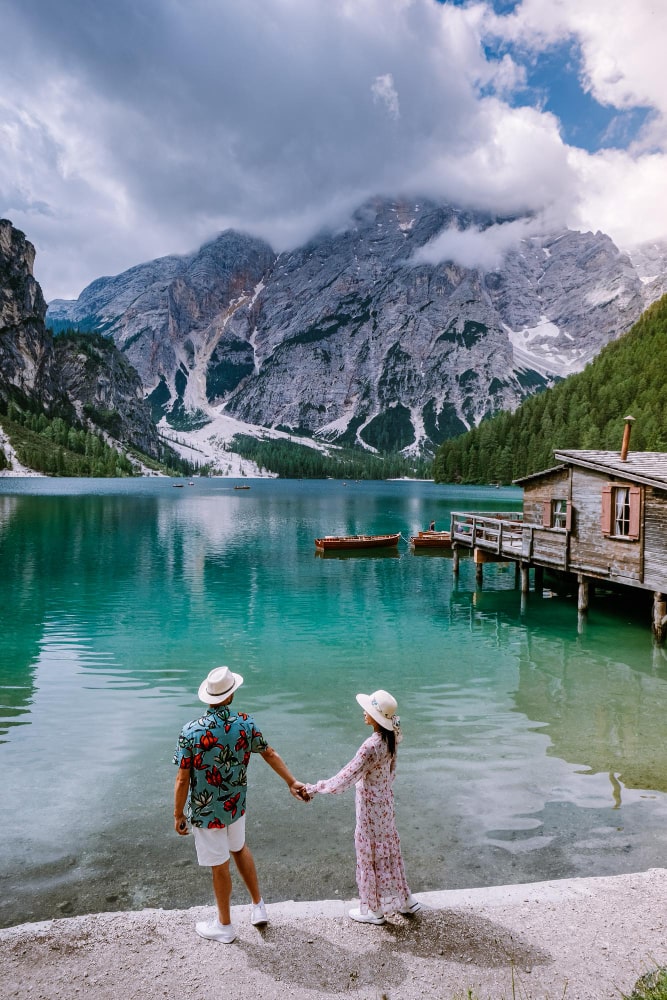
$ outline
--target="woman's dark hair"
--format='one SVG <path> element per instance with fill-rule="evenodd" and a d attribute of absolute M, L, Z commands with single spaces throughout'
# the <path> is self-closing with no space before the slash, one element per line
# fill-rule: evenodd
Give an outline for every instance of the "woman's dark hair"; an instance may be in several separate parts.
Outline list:
<path fill-rule="evenodd" d="M 396 751 L 396 737 L 393 728 L 390 730 L 381 726 L 376 730 L 381 736 L 381 737 L 387 746 L 390 754 L 393 757 Z"/>

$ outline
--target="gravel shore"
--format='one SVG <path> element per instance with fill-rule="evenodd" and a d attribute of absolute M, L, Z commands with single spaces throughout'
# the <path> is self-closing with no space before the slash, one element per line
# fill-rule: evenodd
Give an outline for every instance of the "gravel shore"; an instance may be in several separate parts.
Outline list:
<path fill-rule="evenodd" d="M 195 920 L 212 916 L 211 908 L 95 914 L 22 925 L 0 930 L 0 996 L 49 1000 L 86 996 L 101 1000 L 143 1000 L 184 995 L 191 1000 L 219 995 L 229 1000 L 282 997 L 315 1000 L 346 994 L 357 1000 L 467 999 L 469 989 L 477 1000 L 620 1000 L 642 974 L 667 961 L 667 869 L 653 869 L 637 874 L 417 894 L 425 907 L 415 918 L 393 917 L 380 927 L 352 923 L 346 916 L 350 902 L 332 901 L 268 904 L 269 924 L 262 930 L 249 925 L 249 906 L 233 906 L 232 918 L 240 934 L 232 946 L 201 940 L 194 931 Z"/>

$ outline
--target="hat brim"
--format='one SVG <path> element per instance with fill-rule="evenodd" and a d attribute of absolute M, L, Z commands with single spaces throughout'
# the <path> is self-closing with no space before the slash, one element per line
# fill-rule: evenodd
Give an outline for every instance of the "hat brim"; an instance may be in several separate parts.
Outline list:
<path fill-rule="evenodd" d="M 243 679 L 242 675 L 230 671 L 234 679 L 234 683 L 233 687 L 221 695 L 217 696 L 210 695 L 207 690 L 208 678 L 201 683 L 198 690 L 198 698 L 204 703 L 210 705 L 215 705 L 220 704 L 228 699 L 243 683 Z"/>
<path fill-rule="evenodd" d="M 379 712 L 372 704 L 370 696 L 366 694 L 361 693 L 356 695 L 356 700 L 366 713 L 385 729 L 393 730 L 393 724 L 392 720 L 388 719 Z"/>

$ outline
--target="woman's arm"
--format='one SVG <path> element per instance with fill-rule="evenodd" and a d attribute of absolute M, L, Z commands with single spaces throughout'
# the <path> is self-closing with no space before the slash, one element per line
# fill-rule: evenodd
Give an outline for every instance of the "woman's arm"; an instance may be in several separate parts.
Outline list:
<path fill-rule="evenodd" d="M 335 775 L 329 779 L 319 781 L 313 784 L 306 784 L 306 793 L 312 795 L 317 793 L 322 794 L 337 794 L 343 792 L 356 783 L 375 762 L 373 747 L 368 745 L 370 741 L 365 741 L 357 752 L 354 758 Z"/>

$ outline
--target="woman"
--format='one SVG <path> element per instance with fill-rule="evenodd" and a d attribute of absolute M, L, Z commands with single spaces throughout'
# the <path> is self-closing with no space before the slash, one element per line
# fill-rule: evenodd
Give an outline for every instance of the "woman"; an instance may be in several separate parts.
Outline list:
<path fill-rule="evenodd" d="M 356 700 L 364 710 L 364 721 L 375 731 L 362 745 L 353 759 L 332 778 L 305 785 L 307 794 L 338 794 L 355 784 L 356 788 L 356 826 L 355 830 L 356 876 L 361 906 L 348 912 L 352 919 L 363 923 L 384 924 L 386 913 L 414 914 L 422 905 L 411 895 L 406 880 L 398 833 L 395 824 L 393 791 L 392 786 L 395 772 L 397 743 L 401 741 L 400 720 L 396 714 L 397 702 L 387 691 L 379 690 L 370 695 L 358 694 Z"/>

